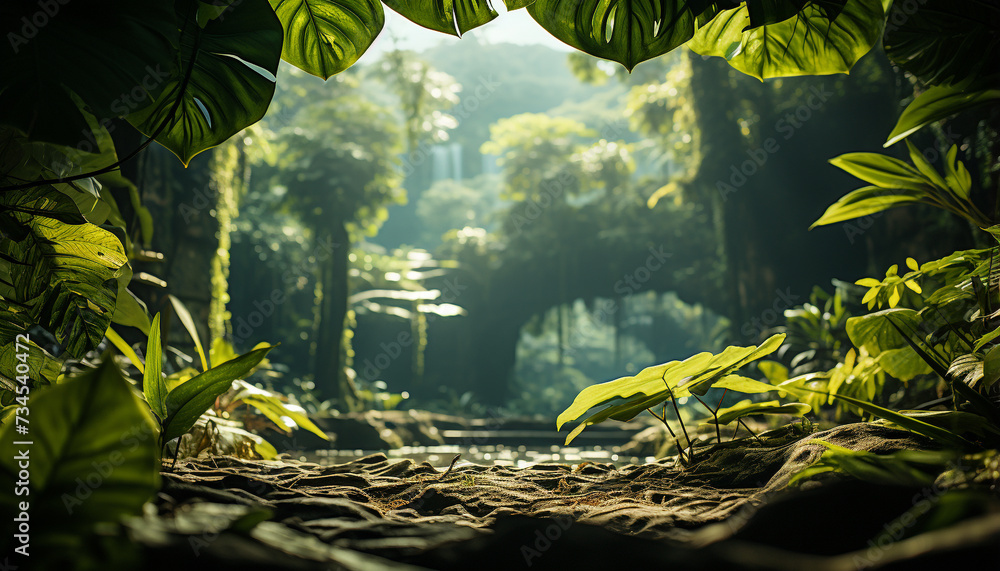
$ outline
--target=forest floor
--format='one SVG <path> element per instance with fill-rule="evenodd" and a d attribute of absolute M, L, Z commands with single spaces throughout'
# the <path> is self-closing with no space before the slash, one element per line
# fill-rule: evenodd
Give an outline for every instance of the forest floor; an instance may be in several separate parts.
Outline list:
<path fill-rule="evenodd" d="M 525 468 L 461 465 L 448 470 L 374 454 L 349 463 L 329 466 L 295 461 L 254 461 L 217 457 L 165 462 L 163 487 L 155 507 L 126 527 L 152 569 L 224 569 L 471 570 L 636 568 L 710 570 L 738 569 L 813 570 L 924 568 L 996 560 L 1000 552 L 1000 499 L 995 486 L 939 485 L 920 487 L 872 484 L 837 476 L 788 489 L 791 474 L 816 460 L 824 449 L 810 440 L 817 438 L 852 449 L 881 453 L 929 447 L 929 443 L 908 432 L 873 424 L 852 424 L 808 435 L 797 424 L 748 440 L 699 449 L 692 465 L 680 466 L 672 459 L 620 467 L 604 463 L 540 464 Z M 976 506 L 943 529 L 922 533 L 928 518 L 942 517 L 936 507 Z"/>

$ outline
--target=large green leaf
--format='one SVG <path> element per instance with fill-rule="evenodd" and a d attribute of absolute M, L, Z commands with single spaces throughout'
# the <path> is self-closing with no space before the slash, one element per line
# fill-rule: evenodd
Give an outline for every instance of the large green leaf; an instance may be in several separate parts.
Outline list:
<path fill-rule="evenodd" d="M 884 372 L 901 381 L 906 382 L 919 375 L 929 374 L 933 371 L 930 366 L 919 357 L 910 346 L 884 350 L 877 356 L 877 362 Z"/>
<path fill-rule="evenodd" d="M 918 169 L 896 158 L 876 153 L 848 153 L 829 160 L 831 164 L 865 181 L 880 187 L 890 189 L 902 189 L 918 191 L 926 191 L 929 187 L 928 182 Z"/>
<path fill-rule="evenodd" d="M 0 255 L 15 262 L 10 265 L 14 294 L 11 300 L 27 308 L 32 322 L 52 332 L 70 355 L 78 357 L 97 346 L 111 322 L 119 289 L 118 278 L 127 267 L 127 258 L 120 240 L 111 232 L 91 224 L 68 224 L 43 216 L 33 216 L 22 219 L 29 232 L 23 241 L 0 239 Z"/>
<path fill-rule="evenodd" d="M 761 394 L 776 391 L 778 390 L 776 386 L 739 375 L 727 375 L 717 382 L 713 384 L 713 388 L 720 389 L 726 389 L 746 394 Z"/>
<path fill-rule="evenodd" d="M 10 212 L 24 214 L 44 216 L 70 224 L 82 224 L 87 222 L 72 198 L 58 191 L 50 185 L 43 185 L 21 191 L 0 193 L 0 209 Z M 19 216 L 14 219 L 19 220 L 23 234 L 27 232 L 27 216 Z M 8 228 L 6 232 L 13 235 L 13 232 Z"/>
<path fill-rule="evenodd" d="M 119 280 L 119 293 L 116 302 L 115 310 L 112 318 L 112 322 L 117 324 L 135 327 L 145 334 L 149 334 L 150 325 L 150 320 L 146 306 L 137 296 L 125 287 L 123 280 Z M 131 278 L 131 272 L 129 272 L 129 281 Z"/>
<path fill-rule="evenodd" d="M 957 84 L 961 83 L 992 87 L 1000 80 L 1000 69 L 995 63 L 1000 60 L 1000 36 L 997 32 L 997 23 L 1000 19 L 1000 6 L 994 0 L 920 0 L 920 2 L 894 2 L 888 14 L 885 36 L 883 41 L 886 53 L 893 62 L 930 85 Z"/>
<path fill-rule="evenodd" d="M 497 17 L 497 12 L 493 9 L 488 0 L 383 0 L 384 4 L 404 17 L 417 24 L 432 30 L 460 37 L 469 30 L 487 23 Z"/>
<path fill-rule="evenodd" d="M 145 134 L 151 135 L 166 121 L 166 127 L 155 139 L 169 149 L 186 165 L 198 153 L 220 144 L 236 133 L 260 120 L 266 112 L 275 89 L 275 77 L 281 53 L 283 33 L 280 22 L 266 0 L 245 0 L 233 4 L 219 17 L 207 22 L 204 28 L 195 25 L 187 26 L 180 38 L 181 49 L 173 64 L 172 73 L 164 91 L 153 103 L 127 116 L 127 120 Z M 171 115 L 179 96 L 180 104 L 175 114 Z"/>
<path fill-rule="evenodd" d="M 234 359 L 216 366 L 196 376 L 181 384 L 168 393 L 166 399 L 166 408 L 167 416 L 163 424 L 163 443 L 181 436 L 189 430 L 203 413 L 211 407 L 217 397 L 229 390 L 233 381 L 249 373 L 266 355 L 273 347 L 269 346 L 254 350 Z"/>
<path fill-rule="evenodd" d="M 766 25 L 779 23 L 795 16 L 808 4 L 810 0 L 747 0 L 743 3 L 748 13 L 750 29 Z M 842 10 L 847 0 L 835 0 L 818 2 L 823 8 L 827 9 L 831 19 Z"/>
<path fill-rule="evenodd" d="M 30 501 L 30 526 L 35 538 L 88 530 L 97 522 L 116 521 L 123 515 L 138 513 L 145 502 L 155 494 L 159 486 L 159 461 L 156 443 L 156 425 L 146 408 L 120 373 L 109 354 L 105 354 L 101 366 L 62 383 L 33 393 L 29 402 L 29 435 L 19 435 L 16 431 L 19 424 L 12 419 L 0 429 L 0 483 L 4 490 L 0 499 L 5 514 L 17 514 L 21 511 L 15 507 L 19 501 Z M 16 456 L 26 450 L 29 459 L 30 493 L 27 497 L 14 494 L 22 468 Z M 0 541 L 9 542 L 11 536 L 6 532 Z M 24 440 L 31 441 L 30 445 L 15 444 Z"/>
<path fill-rule="evenodd" d="M 679 0 L 537 0 L 527 8 L 531 16 L 553 36 L 574 48 L 595 56 L 620 63 L 630 71 L 639 63 L 666 53 L 687 42 L 694 34 L 699 13 L 691 8 L 697 4 Z"/>
<path fill-rule="evenodd" d="M 33 139 L 75 147 L 89 139 L 89 125 L 75 100 L 76 95 L 99 118 L 108 119 L 125 114 L 156 96 L 163 87 L 158 62 L 168 61 L 176 49 L 173 41 L 178 27 L 173 0 L 94 0 L 87 2 L 40 3 L 33 0 L 4 0 L 0 5 L 0 21 L 9 23 L 4 28 L 5 40 L 0 47 L 0 67 L 5 75 L 0 85 L 0 123 L 17 127 Z"/>
<path fill-rule="evenodd" d="M 731 374 L 737 369 L 776 350 L 786 337 L 783 333 L 771 337 L 758 347 L 729 347 L 719 354 L 700 353 L 683 361 L 674 361 L 644 369 L 634 376 L 622 378 L 588 387 L 579 393 L 570 406 L 557 417 L 557 431 L 566 423 L 579 418 L 592 408 L 603 405 L 608 406 L 593 413 L 580 423 L 567 437 L 567 445 L 587 426 L 611 419 L 622 421 L 629 420 L 644 410 L 670 399 L 692 395 L 702 395 L 714 386 L 737 391 L 744 389 L 752 393 L 770 391 L 773 387 Z"/>
<path fill-rule="evenodd" d="M 269 0 L 284 28 L 283 59 L 310 74 L 325 79 L 345 70 L 356 62 L 372 44 L 384 26 L 384 13 L 380 0 Z"/>
<path fill-rule="evenodd" d="M 870 355 L 877 356 L 884 351 L 908 346 L 907 340 L 893 325 L 890 318 L 907 331 L 920 331 L 922 321 L 918 313 L 911 309 L 897 308 L 884 310 L 861 316 L 849 318 L 846 323 L 846 331 L 851 341 L 856 347 L 865 348 Z"/>
<path fill-rule="evenodd" d="M 54 383 L 62 367 L 62 362 L 54 358 L 33 341 L 30 341 L 27 354 L 28 376 L 33 386 L 44 385 Z M 24 351 L 19 347 L 15 336 L 11 336 L 12 341 L 0 346 L 0 380 L 7 380 L 2 385 L 11 385 L 18 375 L 16 366 L 23 361 L 18 359 L 18 355 L 23 355 Z M 0 311 L 0 319 L 5 318 L 4 314 Z"/>
<path fill-rule="evenodd" d="M 688 46 L 698 54 L 724 57 L 737 70 L 760 79 L 789 76 L 848 73 L 856 62 L 869 51 L 880 36 L 884 13 L 882 0 L 848 0 L 838 12 L 836 2 L 808 1 L 794 16 L 779 22 L 752 28 L 750 12 L 746 5 L 733 9 L 720 11 L 711 21 L 699 29 Z"/>
<path fill-rule="evenodd" d="M 968 109 L 977 107 L 995 102 L 1000 99 L 1000 89 L 967 90 L 949 86 L 935 86 L 920 94 L 903 112 L 884 146 L 888 147 L 926 126 Z"/>

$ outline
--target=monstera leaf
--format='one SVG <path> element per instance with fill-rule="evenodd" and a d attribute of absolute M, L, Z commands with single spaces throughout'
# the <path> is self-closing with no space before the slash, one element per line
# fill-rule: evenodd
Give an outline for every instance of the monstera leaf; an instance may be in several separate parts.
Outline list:
<path fill-rule="evenodd" d="M 585 388 L 557 419 L 557 430 L 567 423 L 579 418 L 592 408 L 607 405 L 602 409 L 592 414 L 575 427 L 566 440 L 567 445 L 588 426 L 611 419 L 627 422 L 643 411 L 671 399 L 692 395 L 702 396 L 711 388 L 722 388 L 747 393 L 760 393 L 778 390 L 773 386 L 733 374 L 738 368 L 778 350 L 785 337 L 784 333 L 771 337 L 759 346 L 741 347 L 729 347 L 717 355 L 705 352 L 693 356 L 683 361 L 674 361 L 644 369 L 634 376 L 625 377 Z"/>
<path fill-rule="evenodd" d="M 922 0 L 918 2 L 894 2 L 888 14 L 884 43 L 886 53 L 893 62 L 916 76 L 925 83 L 932 85 L 971 83 L 986 87 L 994 87 L 1000 79 L 1000 71 L 995 63 L 1000 60 L 1000 34 L 995 30 L 1000 19 L 1000 5 L 990 0 L 967 0 L 960 2 L 949 0 Z"/>
<path fill-rule="evenodd" d="M 326 79 L 348 68 L 360 58 L 371 45 L 382 29 L 384 22 L 383 8 L 380 0 L 269 0 L 284 28 L 283 59 L 310 74 Z"/>
<path fill-rule="evenodd" d="M 614 2 L 603 0 L 537 0 L 528 7 L 529 14 L 551 34 L 568 45 L 594 56 L 618 62 L 631 71 L 637 64 L 666 53 L 685 43 L 694 35 L 697 18 L 702 10 L 693 7 L 706 3 L 677 0 L 621 0 Z"/>
<path fill-rule="evenodd" d="M 749 28 L 757 28 L 764 25 L 775 24 L 796 16 L 811 0 L 749 0 L 743 3 L 747 11 L 749 19 Z M 835 18 L 843 9 L 848 0 L 821 0 L 816 3 L 824 10 L 831 19 Z"/>
<path fill-rule="evenodd" d="M 881 34 L 884 12 L 881 0 L 848 0 L 844 2 L 811 1 L 803 3 L 802 8 L 787 19 L 754 27 L 749 2 L 739 8 L 721 11 L 709 22 L 698 30 L 689 46 L 695 53 L 723 57 L 736 69 L 759 79 L 790 76 L 848 73 L 856 62 L 869 51 Z M 776 19 L 771 13 L 765 12 L 764 21 Z"/>
<path fill-rule="evenodd" d="M 0 88 L 0 123 L 18 128 L 34 139 L 75 147 L 89 139 L 89 126 L 76 101 L 76 95 L 98 118 L 107 119 L 126 114 L 138 102 L 148 102 L 164 88 L 159 71 L 153 62 L 168 61 L 175 50 L 173 40 L 177 27 L 173 0 L 95 0 L 88 2 L 63 2 L 43 4 L 30 0 L 6 0 L 0 3 L 0 20 L 8 23 L 4 30 L 6 40 L 0 46 L 0 68 L 5 76 Z"/>
<path fill-rule="evenodd" d="M 280 58 L 283 34 L 280 22 L 266 0 L 244 0 L 239 3 L 235 2 L 218 17 L 207 22 L 203 28 L 196 25 L 187 26 L 180 37 L 181 48 L 173 63 L 172 72 L 161 95 L 152 104 L 126 116 L 127 120 L 146 135 L 152 135 L 165 124 L 155 139 L 179 157 L 185 165 L 198 153 L 220 144 L 236 133 L 261 119 L 267 110 L 275 88 L 275 76 Z"/>
<path fill-rule="evenodd" d="M 487 23 L 497 17 L 497 12 L 493 9 L 488 0 L 383 0 L 384 4 L 409 20 L 426 28 L 459 37 L 469 30 Z"/>

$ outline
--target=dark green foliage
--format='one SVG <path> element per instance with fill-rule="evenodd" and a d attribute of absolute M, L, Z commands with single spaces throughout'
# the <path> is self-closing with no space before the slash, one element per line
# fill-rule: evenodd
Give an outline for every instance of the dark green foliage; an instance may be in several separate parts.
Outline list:
<path fill-rule="evenodd" d="M 121 516 L 135 514 L 159 488 L 159 460 L 156 422 L 107 353 L 100 367 L 43 391 L 33 392 L 28 404 L 31 413 L 21 412 L 29 420 L 31 445 L 14 444 L 25 439 L 14 431 L 20 423 L 6 422 L 0 432 L 0 478 L 5 490 L 0 498 L 5 514 L 19 514 L 18 502 L 30 503 L 31 555 L 44 560 L 49 549 L 79 549 L 84 536 L 96 522 L 116 522 Z M 30 467 L 30 493 L 14 495 L 20 470 L 16 456 L 26 453 Z M 13 539 L 6 523 L 2 540 L 5 552 L 9 552 Z"/>

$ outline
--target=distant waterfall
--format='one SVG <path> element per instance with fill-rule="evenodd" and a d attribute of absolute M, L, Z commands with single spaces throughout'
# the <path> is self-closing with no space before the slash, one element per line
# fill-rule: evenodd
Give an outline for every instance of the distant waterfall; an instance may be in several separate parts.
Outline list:
<path fill-rule="evenodd" d="M 432 183 L 440 180 L 449 179 L 461 181 L 463 177 L 462 166 L 462 145 L 459 143 L 449 143 L 451 144 L 435 145 L 431 150 L 431 169 Z"/>
<path fill-rule="evenodd" d="M 463 179 L 462 170 L 462 147 L 460 143 L 452 143 L 450 146 L 452 162 L 452 178 L 457 181 L 461 181 Z"/>

